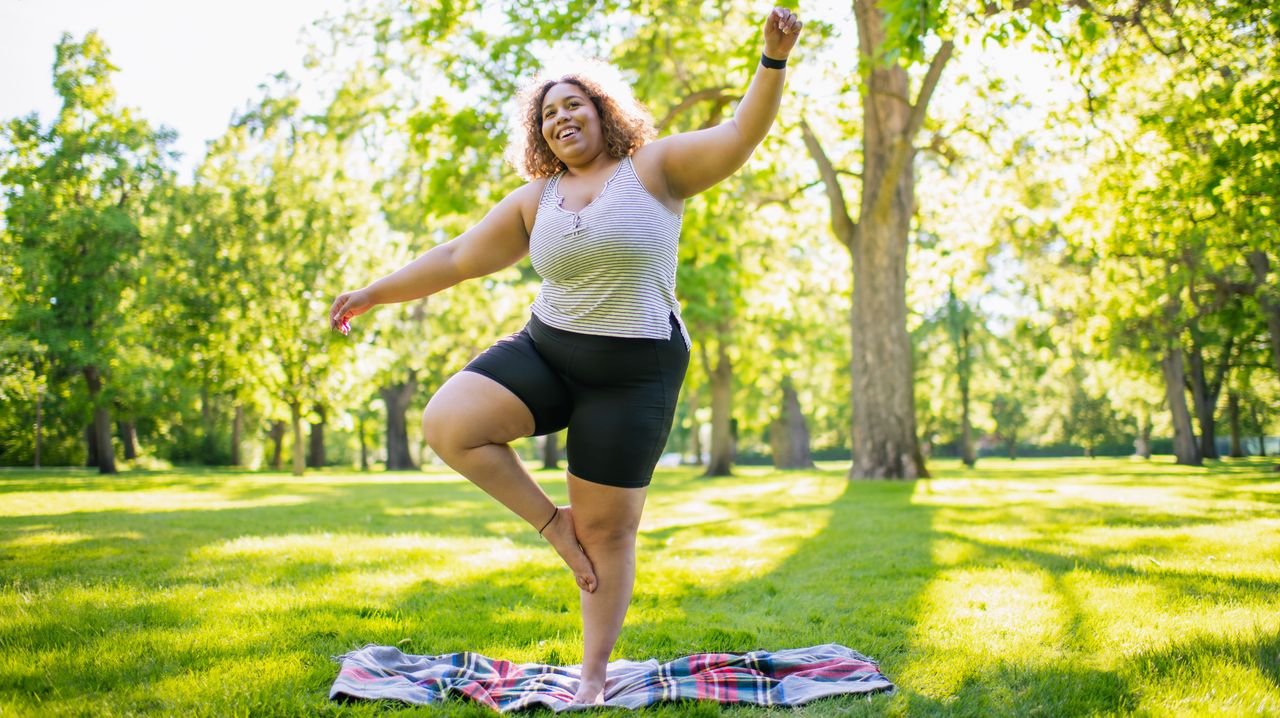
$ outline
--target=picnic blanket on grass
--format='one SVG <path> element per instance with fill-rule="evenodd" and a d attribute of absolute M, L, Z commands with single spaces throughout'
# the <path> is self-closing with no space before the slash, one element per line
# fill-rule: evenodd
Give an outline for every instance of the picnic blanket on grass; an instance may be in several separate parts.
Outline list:
<path fill-rule="evenodd" d="M 668 662 L 618 660 L 608 664 L 603 705 L 634 708 L 665 701 L 705 699 L 728 703 L 793 706 L 836 694 L 863 694 L 896 690 L 872 660 L 838 643 L 768 652 L 694 654 Z M 581 664 L 564 666 L 496 660 L 477 653 L 463 652 L 434 656 L 405 654 L 393 646 L 370 645 L 332 658 L 342 666 L 329 694 L 332 700 L 389 699 L 418 704 L 440 703 L 451 695 L 463 697 L 505 713 L 544 705 L 556 712 L 590 709 L 591 704 L 570 705 L 579 685 Z"/>

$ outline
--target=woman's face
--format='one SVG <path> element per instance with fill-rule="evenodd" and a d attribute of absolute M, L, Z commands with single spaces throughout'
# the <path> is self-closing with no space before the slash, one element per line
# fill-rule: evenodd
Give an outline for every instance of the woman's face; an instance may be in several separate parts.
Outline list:
<path fill-rule="evenodd" d="M 568 82 L 561 82 L 552 86 L 545 95 L 542 105 L 542 135 L 555 155 L 562 160 L 581 158 L 590 158 L 603 149 L 601 121 L 594 105 L 580 86 Z"/>

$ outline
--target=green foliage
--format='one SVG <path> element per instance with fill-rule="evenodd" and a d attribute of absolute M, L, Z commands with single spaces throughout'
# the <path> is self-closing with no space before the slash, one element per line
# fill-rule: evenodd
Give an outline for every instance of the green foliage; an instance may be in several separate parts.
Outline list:
<path fill-rule="evenodd" d="M 52 123 L 44 128 L 35 114 L 8 121 L 0 132 L 0 141 L 7 149 L 3 166 L 5 271 L 14 282 L 4 296 L 5 309 L 0 314 L 6 337 L 6 361 L 28 375 L 33 383 L 53 387 L 90 370 L 102 373 L 104 387 L 92 400 L 98 406 L 140 401 L 121 380 L 147 358 L 130 347 L 137 328 L 129 324 L 138 307 L 136 287 L 145 280 L 139 261 L 149 240 L 143 229 L 154 208 L 152 199 L 168 180 L 166 146 L 174 137 L 169 130 L 154 130 L 116 102 L 107 50 L 98 34 L 90 32 L 79 42 L 65 34 L 56 47 L 53 84 L 62 104 Z M 62 433 L 67 423 L 83 425 L 90 407 L 78 400 L 76 417 L 60 416 L 50 423 L 54 445 L 64 445 L 81 433 Z M 33 423 L 32 390 L 3 401 Z M 27 450 L 5 451 L 10 461 Z"/>
<path fill-rule="evenodd" d="M 244 409 L 246 439 L 259 444 L 267 422 L 324 411 L 334 428 L 331 455 L 351 457 L 356 416 L 382 416 L 377 390 L 416 378 L 419 404 L 467 360 L 524 321 L 538 280 L 527 263 L 412 304 L 382 308 L 358 319 L 349 338 L 330 332 L 322 316 L 331 297 L 389 272 L 471 226 L 521 181 L 503 161 L 511 100 L 520 81 L 563 52 L 599 55 L 615 64 L 667 134 L 697 129 L 729 118 L 757 60 L 761 8 L 735 1 L 666 0 L 479 3 L 423 1 L 355 4 L 328 27 L 335 45 L 313 48 L 307 62 L 332 81 L 320 107 L 303 107 L 301 83 L 277 76 L 211 147 L 192 185 L 178 185 L 165 169 L 168 130 L 152 130 L 114 102 L 109 58 L 98 35 L 60 42 L 53 80 L 64 106 L 47 127 L 35 116 L 8 119 L 0 140 L 4 225 L 0 230 L 0 463 L 30 461 L 36 397 L 43 396 L 45 463 L 83 461 L 83 428 L 93 404 L 84 388 L 83 366 L 100 366 L 108 380 L 99 402 L 138 425 L 145 452 L 178 461 L 229 462 L 231 412 Z M 985 47 L 1034 45 L 1063 60 L 1082 87 L 1079 104 L 1046 114 L 1045 127 L 1025 128 L 1028 105 L 1010 74 L 951 64 L 923 128 L 909 284 L 921 433 L 949 440 L 958 422 L 957 376 L 968 361 L 975 424 L 1004 438 L 1123 441 L 1145 419 L 1167 434 L 1157 358 L 1172 338 L 1211 367 L 1230 363 L 1226 384 L 1246 394 L 1245 426 L 1271 426 L 1277 406 L 1266 312 L 1280 304 L 1278 208 L 1280 151 L 1274 15 L 1250 3 L 883 2 L 885 38 L 875 59 L 910 67 L 916 78 L 940 41 L 954 38 L 961 56 Z M 861 135 L 851 17 L 809 17 L 779 121 L 747 168 L 686 205 L 678 289 L 698 352 L 725 343 L 735 371 L 734 413 L 743 450 L 762 449 L 784 376 L 793 376 L 818 446 L 845 446 L 850 421 L 847 256 L 828 238 L 829 219 L 797 126 L 802 117 L 821 136 L 848 199 L 860 195 Z M 956 353 L 955 328 L 941 314 L 950 281 L 980 346 L 968 360 Z M 705 391 L 704 368 L 693 362 L 685 396 Z M 1271 266 L 1259 276 L 1247 259 L 1260 253 Z"/>

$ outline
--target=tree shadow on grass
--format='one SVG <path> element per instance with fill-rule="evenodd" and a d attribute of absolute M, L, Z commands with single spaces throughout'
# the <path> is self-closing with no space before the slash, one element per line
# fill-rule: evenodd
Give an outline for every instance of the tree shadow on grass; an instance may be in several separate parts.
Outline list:
<path fill-rule="evenodd" d="M 1160 698 L 1151 691 L 1154 686 L 1185 687 L 1188 671 L 1198 669 L 1213 677 L 1227 663 L 1263 675 L 1272 691 L 1280 690 L 1280 633 L 1272 632 L 1257 636 L 1240 638 L 1196 637 L 1124 657 L 1111 671 L 1063 662 L 1052 667 L 1016 665 L 1005 661 L 966 676 L 958 688 L 942 700 L 909 691 L 905 694 L 906 713 L 911 715 L 986 716 L 1063 716 L 1128 714 L 1136 711 L 1169 710 L 1175 706 L 1142 705 Z M 1227 694 L 1236 688 L 1225 686 Z M 855 711 L 848 715 L 865 715 Z M 1200 664 L 1191 670 L 1189 664 Z"/>
<path fill-rule="evenodd" d="M 1116 549 L 1101 547 L 1088 551 L 1074 550 L 1069 556 L 1022 545 L 1012 547 L 989 541 L 985 541 L 950 531 L 941 531 L 938 536 L 965 543 L 977 549 L 979 553 L 965 562 L 977 565 L 1030 565 L 1060 576 L 1073 571 L 1082 570 L 1100 574 L 1122 581 L 1146 581 L 1173 588 L 1182 594 L 1197 597 L 1209 595 L 1228 600 L 1239 600 L 1261 593 L 1265 595 L 1280 595 L 1280 581 L 1250 576 L 1225 576 L 1207 572 L 1189 571 L 1162 565 L 1152 559 L 1152 569 L 1141 569 L 1120 563 L 1108 562 L 1107 557 L 1116 555 Z M 1166 548 L 1157 543 L 1138 543 L 1126 548 L 1124 553 L 1142 553 L 1143 549 Z"/>
<path fill-rule="evenodd" d="M 1261 669 L 1268 656 L 1280 662 L 1275 633 L 1246 638 L 1198 637 L 1130 656 L 1115 656 L 1115 646 L 1124 643 L 1104 636 L 1110 625 L 1126 623 L 1124 605 L 1093 606 L 1088 578 L 1082 583 L 1077 576 L 1099 575 L 1117 596 L 1130 589 L 1170 593 L 1174 598 L 1158 610 L 1174 611 L 1181 622 L 1193 619 L 1185 613 L 1207 599 L 1223 606 L 1258 605 L 1280 591 L 1280 582 L 1252 576 L 1231 576 L 1159 564 L 1128 566 L 1123 560 L 1148 551 L 1160 557 L 1177 552 L 1187 536 L 1160 536 L 1160 531 L 1214 525 L 1267 516 L 1265 505 L 1215 518 L 1212 499 L 1181 514 L 1152 507 L 1130 507 L 1093 503 L 1085 495 L 1072 504 L 997 503 L 990 507 L 943 502 L 935 516 L 935 545 L 947 553 L 938 602 L 930 618 L 921 617 L 922 628 L 911 673 L 922 678 L 934 664 L 953 675 L 921 691 L 908 684 L 902 695 L 901 713 L 931 715 L 1086 715 L 1128 713 L 1166 700 L 1166 691 L 1184 690 L 1207 697 L 1219 683 L 1218 672 L 1206 656 L 1217 656 L 1265 673 L 1274 689 L 1276 669 Z M 1025 615 L 1012 611 L 1028 628 L 1004 624 L 973 609 L 988 610 L 984 600 L 1007 600 L 1010 594 L 1034 610 Z M 1081 545 L 1062 535 L 1081 525 L 1102 530 L 1120 529 L 1113 542 Z M 1041 646 L 1020 646 L 1019 639 L 1041 633 Z M 1204 658 L 1196 670 L 1187 670 L 1187 656 Z M 1201 493 L 1233 478 L 1221 478 L 1194 490 Z M 1151 610 L 1151 603 L 1137 602 L 1128 611 Z M 1032 590 L 1023 595 L 1017 581 L 1028 581 Z M 978 631 L 964 625 L 975 612 Z M 1000 576 L 1012 583 L 1007 588 L 992 583 Z M 973 666 L 956 676 L 955 668 L 968 662 Z M 1157 530 L 1156 534 L 1130 532 L 1130 528 Z"/>

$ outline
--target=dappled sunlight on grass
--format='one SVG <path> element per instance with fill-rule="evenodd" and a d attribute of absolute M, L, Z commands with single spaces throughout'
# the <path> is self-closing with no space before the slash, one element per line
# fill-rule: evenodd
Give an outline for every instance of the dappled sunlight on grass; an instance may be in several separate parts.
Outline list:
<path fill-rule="evenodd" d="M 238 499 L 215 492 L 199 492 L 167 490 L 132 492 L 70 491 L 61 493 L 52 505 L 48 492 L 0 494 L 0 516 L 29 516 L 54 515 L 90 511 L 125 511 L 144 512 L 198 510 L 206 511 L 259 507 L 295 505 L 311 501 L 309 497 L 288 494 L 264 496 L 256 499 Z"/>
<path fill-rule="evenodd" d="M 3 544 L 6 548 L 23 549 L 32 549 L 53 546 L 64 546 L 88 541 L 108 539 L 137 541 L 143 537 L 137 532 L 130 531 L 104 534 L 88 534 L 75 531 L 64 532 L 43 530 L 26 533 Z"/>
<path fill-rule="evenodd" d="M 167 676 L 149 685 L 134 687 L 131 698 L 139 704 L 161 711 L 175 705 L 217 705 L 262 706 L 280 703 L 280 697 L 272 694 L 273 690 L 296 683 L 307 676 L 310 657 L 301 652 L 215 659 L 199 669 Z"/>
<path fill-rule="evenodd" d="M 206 581 L 243 580 L 251 590 L 259 584 L 274 590 L 283 585 L 296 585 L 310 600 L 308 605 L 317 605 L 351 596 L 388 603 L 402 601 L 424 581 L 438 589 L 482 583 L 494 575 L 508 575 L 523 569 L 541 574 L 554 573 L 563 565 L 546 545 L 513 542 L 509 537 L 452 537 L 417 533 L 382 535 L 324 533 L 263 537 L 247 536 L 195 550 L 183 575 Z"/>
<path fill-rule="evenodd" d="M 822 701 L 795 712 L 807 715 L 1050 715 L 1280 712 L 1280 521 L 1277 482 L 1260 464 L 1205 470 L 1114 460 L 984 461 L 973 472 L 944 461 L 932 465 L 938 478 L 916 482 L 846 481 L 842 464 L 789 473 L 748 466 L 732 477 L 702 478 L 693 468 L 662 470 L 655 477 L 640 527 L 634 600 L 613 658 L 666 660 L 693 652 L 777 649 L 838 641 L 877 659 L 901 692 L 869 701 Z M 32 473 L 0 479 L 0 681 L 12 689 L 0 697 L 0 712 L 68 714 L 260 715 L 378 715 L 385 707 L 331 705 L 325 693 L 337 670 L 327 658 L 371 642 L 429 654 L 467 650 L 517 662 L 581 662 L 579 594 L 565 565 L 532 528 L 461 477 L 434 468 L 425 474 L 220 475 L 212 472 L 124 475 L 116 488 L 94 477 L 49 475 L 49 486 L 35 487 Z M 535 477 L 558 503 L 566 503 L 563 472 L 535 471 Z M 678 717 L 690 707 L 673 706 L 653 714 Z M 760 709 L 724 709 L 725 713 L 770 713 Z M 12 512 L 17 495 L 31 511 Z"/>
<path fill-rule="evenodd" d="M 744 580 L 766 574 L 794 551 L 798 545 L 818 532 L 830 518 L 830 512 L 816 511 L 801 517 L 792 517 L 788 522 L 740 520 L 732 524 L 719 524 L 714 528 L 703 526 L 688 531 L 686 535 L 674 535 L 668 538 L 663 548 L 650 552 L 647 559 L 662 566 L 661 575 L 653 577 L 668 589 L 679 583 L 694 585 L 723 586 L 726 581 Z"/>
<path fill-rule="evenodd" d="M 725 586 L 727 582 L 747 580 L 769 572 L 827 525 L 832 512 L 821 509 L 840 495 L 845 482 L 834 477 L 800 472 L 778 481 L 777 474 L 756 471 L 756 476 L 713 479 L 686 484 L 678 491 L 657 495 L 647 503 L 640 530 L 638 551 L 644 564 L 660 567 L 645 583 L 661 591 L 679 590 L 680 586 Z"/>
<path fill-rule="evenodd" d="M 908 665 L 901 678 L 921 692 L 940 696 L 954 692 L 965 678 L 1011 657 L 1026 665 L 1042 665 L 1062 656 L 1057 646 L 1064 621 L 1064 610 L 1051 578 L 1042 571 L 1007 568 L 972 568 L 944 571 L 930 583 L 921 602 L 922 615 L 912 632 L 911 641 L 921 652 L 922 659 Z"/>
<path fill-rule="evenodd" d="M 1280 536 L 1280 518 L 1256 518 L 1245 520 L 1171 528 L 1147 527 L 1083 527 L 1055 536 L 1056 540 L 1069 544 L 1067 551 L 1069 556 L 1071 547 L 1079 547 L 1081 554 L 1107 554 L 1104 563 L 1110 567 L 1126 567 L 1135 571 L 1156 572 L 1165 571 L 1237 579 L 1270 580 L 1280 586 L 1280 557 L 1267 549 L 1276 547 L 1274 542 L 1258 541 L 1259 537 Z"/>

